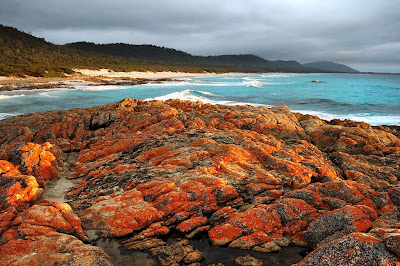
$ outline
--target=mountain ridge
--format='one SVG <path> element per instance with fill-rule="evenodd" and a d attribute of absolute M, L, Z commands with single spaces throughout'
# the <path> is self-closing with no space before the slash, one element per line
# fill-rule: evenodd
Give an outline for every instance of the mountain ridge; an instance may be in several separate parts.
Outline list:
<path fill-rule="evenodd" d="M 81 51 L 90 52 L 97 52 L 109 55 L 140 60 L 152 61 L 161 63 L 176 64 L 191 64 L 225 66 L 236 66 L 258 68 L 273 68 L 284 71 L 287 70 L 292 70 L 297 72 L 306 70 L 301 64 L 294 60 L 288 61 L 280 60 L 272 61 L 253 54 L 237 54 L 239 55 L 226 54 L 214 56 L 200 56 L 192 55 L 186 52 L 170 48 L 144 44 L 138 45 L 122 43 L 98 44 L 91 42 L 77 42 L 65 44 L 66 47 Z"/>
<path fill-rule="evenodd" d="M 120 43 L 108 44 L 96 44 L 88 42 L 80 42 L 61 45 L 57 45 L 14 28 L 0 25 L 0 76 L 12 75 L 23 76 L 55 77 L 73 73 L 72 69 L 81 68 L 97 69 L 106 68 L 118 71 L 169 71 L 192 72 L 213 72 L 217 73 L 236 72 L 261 73 L 266 72 L 292 72 L 297 73 L 326 72 L 330 71 L 308 68 L 293 60 L 289 61 L 278 60 L 274 61 L 268 60 L 252 54 L 207 56 L 197 56 L 171 48 L 160 47 L 153 45 L 136 45 Z"/>
<path fill-rule="evenodd" d="M 302 65 L 306 67 L 313 68 L 330 71 L 338 72 L 355 73 L 359 73 L 359 71 L 348 66 L 343 64 L 337 63 L 330 61 L 317 61 L 315 62 L 311 62 L 303 64 Z"/>

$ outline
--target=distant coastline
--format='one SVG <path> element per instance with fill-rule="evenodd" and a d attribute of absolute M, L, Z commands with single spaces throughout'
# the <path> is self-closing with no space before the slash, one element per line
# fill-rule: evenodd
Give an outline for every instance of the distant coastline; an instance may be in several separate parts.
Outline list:
<path fill-rule="evenodd" d="M 253 54 L 225 54 L 213 56 L 200 56 L 191 54 L 171 48 L 161 47 L 153 45 L 137 45 L 120 43 L 100 44 L 85 42 L 71 43 L 63 45 L 57 45 L 14 28 L 0 25 L 0 39 L 1 43 L 0 64 L 0 76 L 14 76 L 61 77 L 74 74 L 73 69 L 80 68 L 99 69 L 106 68 L 124 72 L 135 71 L 146 71 L 165 72 L 172 71 L 194 73 L 201 73 L 205 72 L 214 73 L 242 72 L 251 73 L 281 72 L 286 73 L 328 73 L 332 71 L 306 67 L 294 60 L 269 60 Z"/>
<path fill-rule="evenodd" d="M 67 74 L 61 77 L 43 77 L 27 76 L 23 77 L 11 76 L 0 76 L 0 91 L 8 91 L 22 89 L 47 89 L 63 87 L 73 87 L 79 85 L 134 85 L 135 82 L 150 82 L 159 80 L 166 81 L 169 79 L 175 79 L 206 76 L 217 76 L 228 75 L 232 76 L 249 75 L 256 75 L 261 73 L 229 72 L 225 73 L 205 72 L 191 72 L 169 71 L 128 71 L 124 72 L 111 70 L 106 68 L 96 69 L 86 69 L 73 69 L 74 74 Z M 386 73 L 364 72 L 348 73 L 349 74 L 357 74 L 361 75 L 365 74 L 382 75 L 400 75 L 400 73 Z M 275 74 L 281 72 L 269 72 L 261 74 Z M 339 73 L 343 75 L 347 73 Z"/>
<path fill-rule="evenodd" d="M 133 85 L 142 83 L 175 80 L 185 78 L 205 76 L 210 76 L 229 75 L 233 76 L 257 74 L 258 73 L 250 73 L 230 72 L 226 73 L 204 72 L 201 73 L 165 71 L 158 72 L 152 71 L 136 71 L 120 72 L 105 68 L 96 70 L 90 69 L 74 69 L 75 74 L 67 75 L 63 77 L 37 77 L 29 76 L 25 77 L 5 76 L 0 76 L 0 91 L 9 91 L 23 89 L 48 89 L 64 87 L 65 88 L 74 88 L 74 86 L 83 85 L 91 86 L 104 85 Z"/>
<path fill-rule="evenodd" d="M 368 107 L 353 101 L 347 102 L 332 96 L 337 94 L 344 95 L 352 93 L 352 98 L 362 94 L 363 88 L 369 88 L 369 93 L 373 93 L 364 80 L 372 80 L 372 85 L 380 75 L 355 73 L 351 74 L 340 73 L 310 74 L 288 73 L 227 73 L 223 74 L 209 73 L 161 72 L 116 72 L 106 69 L 93 70 L 87 69 L 76 70 L 77 74 L 62 78 L 39 78 L 35 77 L 21 78 L 14 78 L 8 77 L 0 78 L 0 97 L 1 101 L 0 120 L 12 115 L 51 110 L 93 106 L 117 101 L 126 97 L 133 97 L 144 100 L 148 99 L 165 100 L 170 98 L 216 104 L 267 106 L 274 106 L 287 105 L 295 112 L 314 115 L 326 120 L 339 119 L 346 119 L 365 122 L 374 125 L 398 125 L 398 105 L 385 106 L 385 102 L 372 100 L 377 98 L 385 100 L 384 95 L 370 99 L 373 104 Z M 343 91 L 350 79 L 361 81 L 357 86 L 361 89 L 356 92 Z M 387 83 L 390 76 L 382 77 L 383 83 L 378 84 L 396 87 L 398 76 L 391 75 L 396 80 L 391 85 Z M 26 101 L 50 105 L 46 108 L 24 106 Z M 302 96 L 296 97 L 278 97 L 276 93 L 280 92 L 284 95 L 296 95 L 300 89 Z M 325 89 L 330 95 L 322 96 Z M 390 97 L 387 102 L 393 102 L 394 98 Z M 312 80 L 319 80 L 319 83 L 313 83 Z M 345 112 L 346 108 L 354 112 Z M 75 104 L 67 104 L 69 100 Z M 288 80 L 281 80 L 280 76 Z"/>
<path fill-rule="evenodd" d="M 216 73 L 198 73 L 176 72 L 153 72 L 149 71 L 141 72 L 136 71 L 132 72 L 117 72 L 107 69 L 92 70 L 88 69 L 75 69 L 76 73 L 62 77 L 37 77 L 29 76 L 25 77 L 5 76 L 0 76 L 0 91 L 9 91 L 23 89 L 38 89 L 67 88 L 73 88 L 79 85 L 95 86 L 100 85 L 132 85 L 149 82 L 160 81 L 168 81 L 169 79 L 184 78 L 205 75 L 211 75 Z"/>

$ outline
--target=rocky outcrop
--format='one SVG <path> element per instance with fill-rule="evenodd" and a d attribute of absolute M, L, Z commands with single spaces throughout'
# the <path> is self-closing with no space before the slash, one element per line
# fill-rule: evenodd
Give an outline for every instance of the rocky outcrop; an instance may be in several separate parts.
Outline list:
<path fill-rule="evenodd" d="M 171 243 L 164 241 L 171 232 L 177 232 L 187 240 L 199 235 L 207 236 L 213 245 L 263 252 L 277 251 L 291 244 L 315 248 L 300 264 L 306 265 L 319 262 L 323 265 L 360 260 L 368 264 L 368 257 L 362 256 L 358 252 L 371 252 L 383 262 L 398 263 L 398 248 L 400 192 L 400 141 L 393 130 L 381 130 L 362 123 L 343 121 L 325 121 L 313 116 L 294 114 L 286 107 L 219 106 L 178 100 L 144 102 L 132 99 L 126 99 L 119 103 L 105 106 L 25 115 L 0 121 L 0 158 L 1 198 L 4 202 L 0 216 L 3 233 L 8 236 L 9 242 L 24 237 L 14 232 L 29 226 L 45 227 L 55 237 L 68 236 L 80 241 L 79 249 L 89 248 L 81 242 L 87 240 L 81 228 L 100 231 L 109 236 L 125 237 L 124 248 L 145 250 L 157 257 L 162 264 L 183 264 L 198 263 L 204 256 L 183 240 Z M 47 181 L 56 175 L 56 170 L 62 166 L 63 154 L 76 153 L 71 176 L 81 182 L 67 193 L 71 209 L 58 203 L 39 200 Z M 109 262 L 101 250 L 93 249 L 86 260 Z M 261 263 L 249 256 L 238 259 L 239 263 Z M 342 254 L 334 261 L 343 245 L 354 251 Z M 49 221 L 39 213 L 52 213 Z M 34 241 L 45 241 L 46 233 Z M 76 263 L 66 257 L 67 262 Z"/>
<path fill-rule="evenodd" d="M 398 258 L 388 251 L 384 244 L 379 240 L 368 234 L 358 233 L 353 233 L 330 242 L 315 250 L 299 263 L 295 265 L 301 266 L 306 265 L 380 265 L 394 265 L 398 264 Z"/>
<path fill-rule="evenodd" d="M 1 265 L 57 265 L 61 264 L 68 265 L 111 265 L 110 259 L 106 253 L 100 248 L 89 245 L 82 242 L 88 240 L 81 227 L 79 218 L 71 212 L 71 208 L 68 204 L 60 202 L 43 202 L 39 205 L 34 205 L 24 211 L 15 217 L 8 229 L 2 234 L 1 239 L 0 251 L 1 257 Z"/>
<path fill-rule="evenodd" d="M 102 249 L 83 243 L 89 240 L 82 229 L 80 220 L 73 212 L 71 208 L 67 203 L 56 201 L 40 200 L 46 185 L 44 180 L 48 180 L 56 176 L 55 162 L 57 158 L 48 150 L 52 147 L 50 143 L 40 144 L 27 143 L 10 151 L 7 156 L 17 163 L 16 165 L 4 160 L 0 161 L 0 252 L 1 259 L 0 265 L 57 265 L 61 264 L 68 265 L 111 265 L 110 259 Z"/>

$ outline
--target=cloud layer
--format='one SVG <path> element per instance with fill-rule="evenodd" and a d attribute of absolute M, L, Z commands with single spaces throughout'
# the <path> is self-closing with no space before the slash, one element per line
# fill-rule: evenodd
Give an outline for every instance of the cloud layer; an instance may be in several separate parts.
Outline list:
<path fill-rule="evenodd" d="M 2 0 L 0 4 L 0 23 L 20 29 L 59 44 L 77 41 L 90 41 L 98 43 L 122 42 L 136 44 L 152 44 L 180 49 L 198 55 L 210 55 L 234 53 L 253 53 L 268 59 L 293 59 L 303 63 L 311 61 L 328 60 L 346 64 L 363 71 L 381 71 L 400 72 L 400 0 L 323 0 L 304 0 L 300 1 L 286 0 L 249 0 L 245 1 L 233 0 L 208 0 L 196 1 L 174 0 L 148 0 L 144 1 L 118 0 L 69 1 L 53 0 Z"/>

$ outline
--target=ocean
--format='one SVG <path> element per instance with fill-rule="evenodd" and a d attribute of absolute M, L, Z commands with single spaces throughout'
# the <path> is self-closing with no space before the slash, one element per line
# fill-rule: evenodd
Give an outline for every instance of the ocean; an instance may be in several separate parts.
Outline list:
<path fill-rule="evenodd" d="M 179 81 L 165 82 L 157 84 L 149 84 L 129 86 L 78 86 L 74 89 L 23 90 L 7 92 L 0 92 L 0 120 L 10 116 L 26 113 L 88 107 L 113 103 L 125 98 L 136 98 L 144 100 L 158 99 L 156 100 L 177 99 L 188 100 L 214 104 L 237 105 L 273 106 L 286 105 L 293 111 L 302 113 L 315 115 L 328 120 L 336 118 L 367 122 L 373 125 L 400 125 L 400 75 L 352 74 L 268 74 L 226 75 L 204 76 L 192 78 L 183 78 Z"/>

